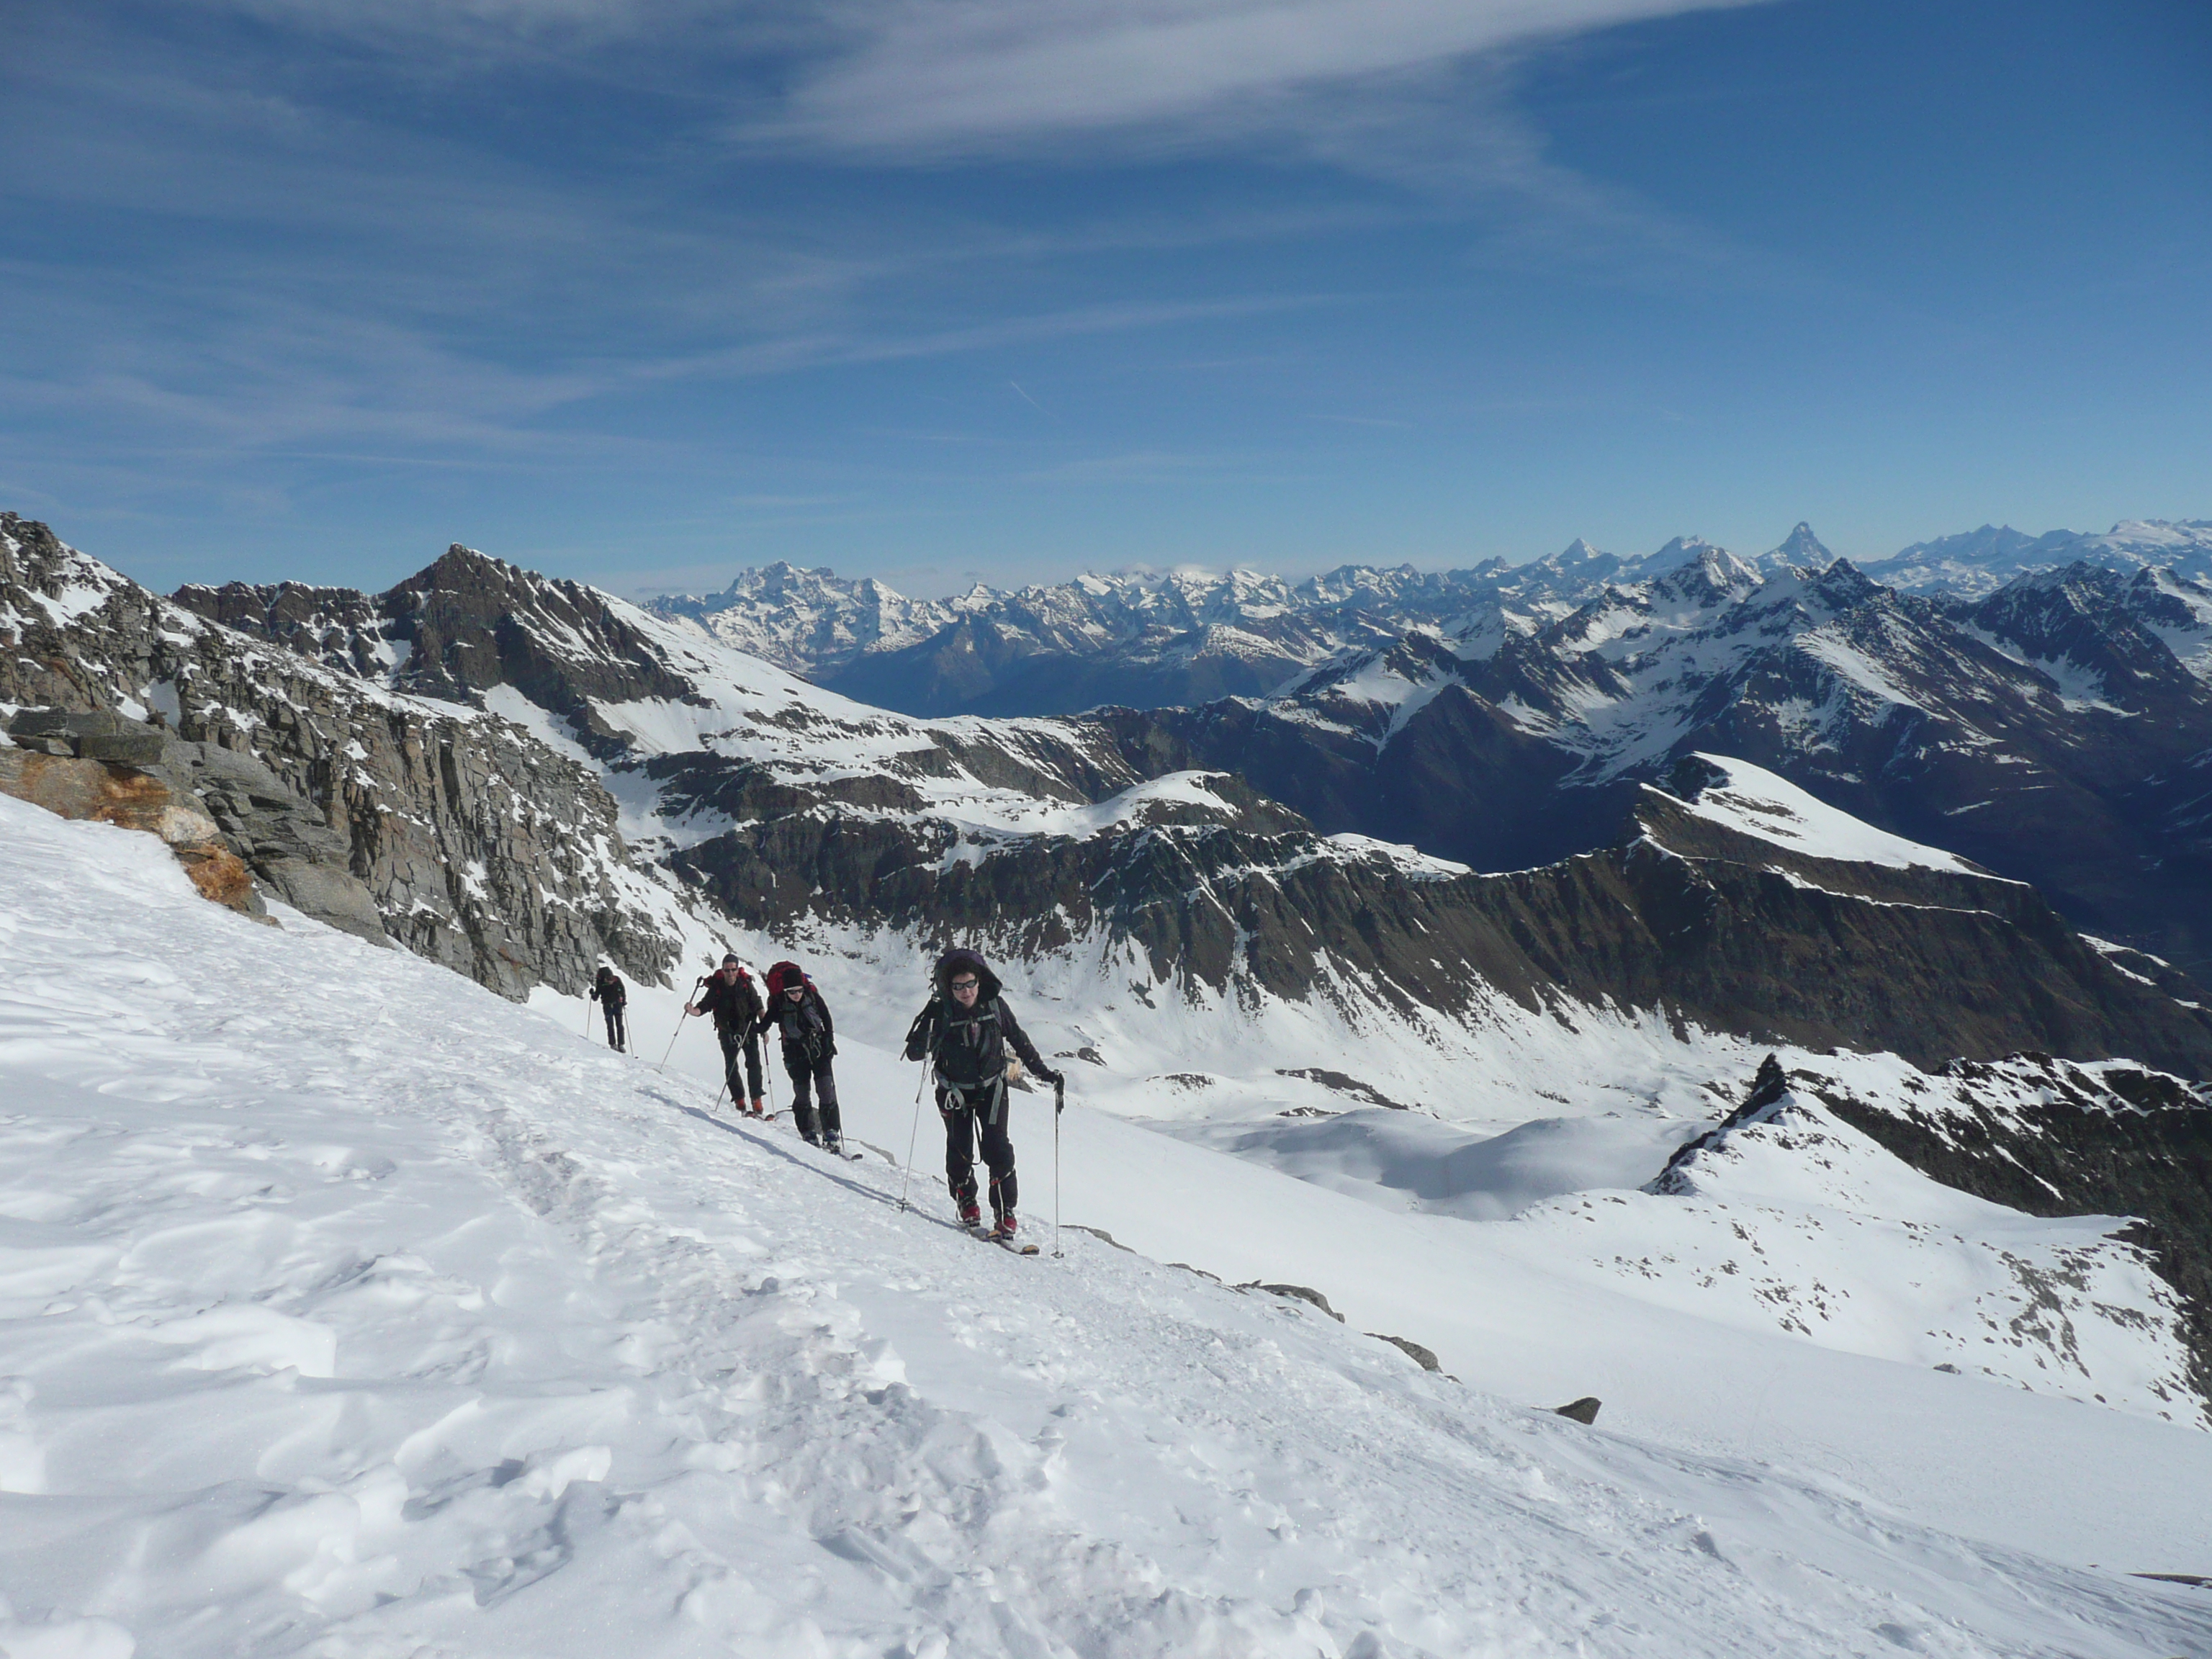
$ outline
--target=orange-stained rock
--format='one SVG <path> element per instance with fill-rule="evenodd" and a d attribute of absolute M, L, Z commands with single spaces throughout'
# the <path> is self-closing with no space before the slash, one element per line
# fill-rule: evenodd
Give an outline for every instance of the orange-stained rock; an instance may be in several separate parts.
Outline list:
<path fill-rule="evenodd" d="M 249 915 L 258 915 L 252 875 L 241 860 L 221 844 L 207 843 L 174 848 L 175 854 L 195 888 L 206 898 Z"/>
<path fill-rule="evenodd" d="M 156 836 L 172 848 L 195 886 L 204 896 L 253 916 L 265 914 L 250 874 L 240 860 L 224 845 L 217 824 L 188 796 L 181 796 L 160 777 L 129 766 L 37 752 L 16 747 L 0 747 L 0 792 L 70 818 L 97 821 Z"/>

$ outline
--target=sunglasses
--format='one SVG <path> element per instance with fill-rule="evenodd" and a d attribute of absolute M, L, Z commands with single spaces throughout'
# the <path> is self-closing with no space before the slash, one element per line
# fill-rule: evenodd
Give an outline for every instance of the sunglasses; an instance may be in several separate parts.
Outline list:
<path fill-rule="evenodd" d="M 957 991 L 979 988 L 979 981 L 973 978 L 956 979 L 951 981 L 951 988 Z"/>

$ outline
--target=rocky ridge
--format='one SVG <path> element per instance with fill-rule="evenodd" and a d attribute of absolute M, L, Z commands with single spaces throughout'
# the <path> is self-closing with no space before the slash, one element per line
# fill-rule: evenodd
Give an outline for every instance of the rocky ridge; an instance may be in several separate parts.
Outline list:
<path fill-rule="evenodd" d="M 1698 1161 L 1744 1127 L 1785 1111 L 1793 1097 L 1814 1103 L 1917 1170 L 1945 1185 L 2033 1216 L 2108 1215 L 2140 1217 L 2115 1237 L 2142 1252 L 2177 1297 L 2182 1337 L 2192 1360 L 2183 1386 L 2197 1398 L 2175 1403 L 2192 1416 L 2212 1403 L 2212 1097 L 2203 1085 L 2125 1061 L 2085 1065 L 2036 1052 L 1992 1060 L 1959 1060 L 1905 1080 L 1896 1093 L 1865 1093 L 1838 1075 L 1805 1066 L 1785 1071 L 1771 1055 L 1742 1104 L 1711 1134 L 1683 1148 L 1649 1190 L 1675 1193 L 1694 1186 Z"/>
<path fill-rule="evenodd" d="M 228 845 L 274 894 L 307 913 L 366 936 L 390 939 L 513 997 L 539 982 L 580 989 L 604 955 L 641 978 L 659 979 L 673 954 L 665 893 L 632 865 L 615 825 L 616 808 L 588 768 L 550 751 L 513 725 L 465 709 L 391 692 L 289 649 L 275 648 L 161 599 L 59 543 L 44 526 L 0 514 L 0 703 L 162 720 L 167 732 L 159 769 L 221 827 Z"/>
<path fill-rule="evenodd" d="M 2198 1428 L 2212 1428 L 2212 1231 L 2203 1221 L 2212 1187 L 2203 1157 L 2212 1131 L 2212 1103 L 2174 1078 L 2121 1062 L 2087 1067 L 2037 1054 L 1953 1065 L 1870 1097 L 1842 1077 L 1807 1066 L 1788 1068 L 1770 1054 L 1741 1103 L 1711 1130 L 1682 1145 L 1644 1193 L 1727 1210 L 1705 1218 L 1724 1257 L 1690 1261 L 1677 1249 L 1664 1266 L 1701 1274 L 1711 1295 L 1747 1289 L 1802 1334 L 1850 1314 L 1840 1273 L 1825 1283 L 1786 1265 L 1825 1212 L 1856 1237 L 1858 1250 L 1933 1260 L 1939 1239 L 1977 1249 L 1983 1293 L 1953 1312 L 1958 1326 L 1924 1333 L 1954 1357 L 1940 1368 L 2096 1399 L 2099 1372 L 2140 1389 L 2137 1407 Z M 2021 1215 L 2087 1218 L 2069 1238 L 2037 1240 L 2014 1224 Z M 1900 1176 L 1899 1166 L 1998 1208 L 1979 1211 Z M 2149 1298 L 2130 1291 L 2147 1271 L 2163 1285 Z"/>

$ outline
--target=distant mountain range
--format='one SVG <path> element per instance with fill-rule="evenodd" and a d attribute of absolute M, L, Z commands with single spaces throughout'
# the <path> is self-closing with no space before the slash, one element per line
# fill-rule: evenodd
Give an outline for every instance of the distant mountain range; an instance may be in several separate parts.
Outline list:
<path fill-rule="evenodd" d="M 1907 591 L 1981 597 L 2019 576 L 2082 562 L 2127 574 L 2160 567 L 2200 582 L 2212 581 L 2212 520 L 2125 520 L 2102 535 L 2058 530 L 2032 537 L 2007 526 L 1989 526 L 1912 545 L 1891 558 L 1861 567 L 1873 579 Z"/>
<path fill-rule="evenodd" d="M 2100 537 L 1987 530 L 1918 545 L 1866 571 L 1835 558 L 1807 525 L 1754 560 L 1687 538 L 1633 559 L 1579 543 L 1534 563 L 1434 574 L 1349 567 L 1296 584 L 1255 574 L 1094 577 L 1009 594 L 981 588 L 933 607 L 787 566 L 749 574 L 714 600 L 662 601 L 663 617 L 885 707 L 1041 714 L 1089 707 L 1145 764 L 1233 772 L 1327 832 L 1357 832 L 1487 870 L 1536 866 L 1609 843 L 1636 789 L 1698 750 L 1741 756 L 1884 829 L 1951 849 L 2045 891 L 2079 927 L 2196 963 L 2212 956 L 2212 523 L 2130 521 Z"/>
<path fill-rule="evenodd" d="M 1327 830 L 1353 830 L 1492 870 L 1541 864 L 1606 843 L 1638 782 L 1663 779 L 1687 753 L 1710 750 L 1751 760 L 1863 819 L 2042 888 L 2079 927 L 2195 962 L 2212 944 L 2212 588 L 2160 569 L 2119 572 L 2084 563 L 2022 578 L 1979 600 L 1900 593 L 1842 562 L 1765 574 L 1710 548 L 1694 562 L 1641 584 L 1609 584 L 1566 616 L 1531 629 L 1409 629 L 1392 644 L 1343 655 L 1263 698 L 1091 715 L 1163 744 L 1180 763 L 1233 771 Z"/>
<path fill-rule="evenodd" d="M 1500 559 L 1446 573 L 1350 565 L 1296 583 L 1250 571 L 1090 574 L 1065 583 L 1002 591 L 981 586 L 942 601 L 907 599 L 872 579 L 849 580 L 782 562 L 741 572 L 721 593 L 659 597 L 646 608 L 860 701 L 917 715 L 1069 714 L 1109 704 L 1151 708 L 1272 694 L 1300 672 L 1422 628 L 1476 641 L 1533 631 L 1573 611 L 1607 584 L 1636 586 L 1715 554 L 1759 574 L 1825 569 L 1835 557 L 1802 522 L 1777 548 L 1742 561 L 1697 538 L 1679 538 L 1648 556 L 1611 555 L 1579 540 L 1552 556 L 1515 567 Z M 1992 527 L 1919 544 L 1864 569 L 1874 580 L 1905 591 L 1981 598 L 2021 574 L 2082 562 L 2124 572 L 2164 567 L 2197 580 L 2212 580 L 2212 521 L 2126 521 L 2101 537 L 2057 531 L 2038 538 Z"/>

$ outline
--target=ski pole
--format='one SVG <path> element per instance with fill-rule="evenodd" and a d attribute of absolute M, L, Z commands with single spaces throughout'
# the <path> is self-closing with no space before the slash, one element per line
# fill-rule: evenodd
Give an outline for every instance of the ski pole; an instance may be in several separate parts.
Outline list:
<path fill-rule="evenodd" d="M 903 1212 L 908 1207 L 908 1197 L 915 1148 L 918 1139 L 919 1113 L 922 1093 L 929 1075 L 929 1065 L 925 1062 L 915 1099 L 913 1123 L 910 1130 L 909 1148 L 902 1174 L 902 1188 L 898 1208 Z"/>
<path fill-rule="evenodd" d="M 671 1042 L 664 1054 L 664 1058 L 661 1066 L 665 1067 L 676 1042 L 680 1034 L 684 1020 L 690 1017 L 688 1001 L 684 1010 L 680 1015 L 678 1025 L 672 1036 Z M 699 985 L 706 982 L 702 980 L 695 983 L 695 994 Z"/>
<path fill-rule="evenodd" d="M 591 1002 L 587 999 L 583 1005 L 583 1019 L 582 1036 L 588 1040 L 590 1035 L 591 1018 Z"/>
<path fill-rule="evenodd" d="M 1055 1081 L 1054 1089 L 1055 1102 L 1054 1128 L 1053 1257 L 1060 1259 L 1063 1254 L 1060 1243 L 1060 1119 L 1065 1105 L 1065 1081 L 1063 1078 Z"/>
<path fill-rule="evenodd" d="M 683 1020 L 689 1017 L 688 1012 L 679 1015 L 679 1021 L 675 1031 L 672 1035 L 671 1042 L 664 1054 L 664 1057 L 661 1065 L 665 1067 L 672 1054 L 673 1048 L 681 1030 Z"/>

